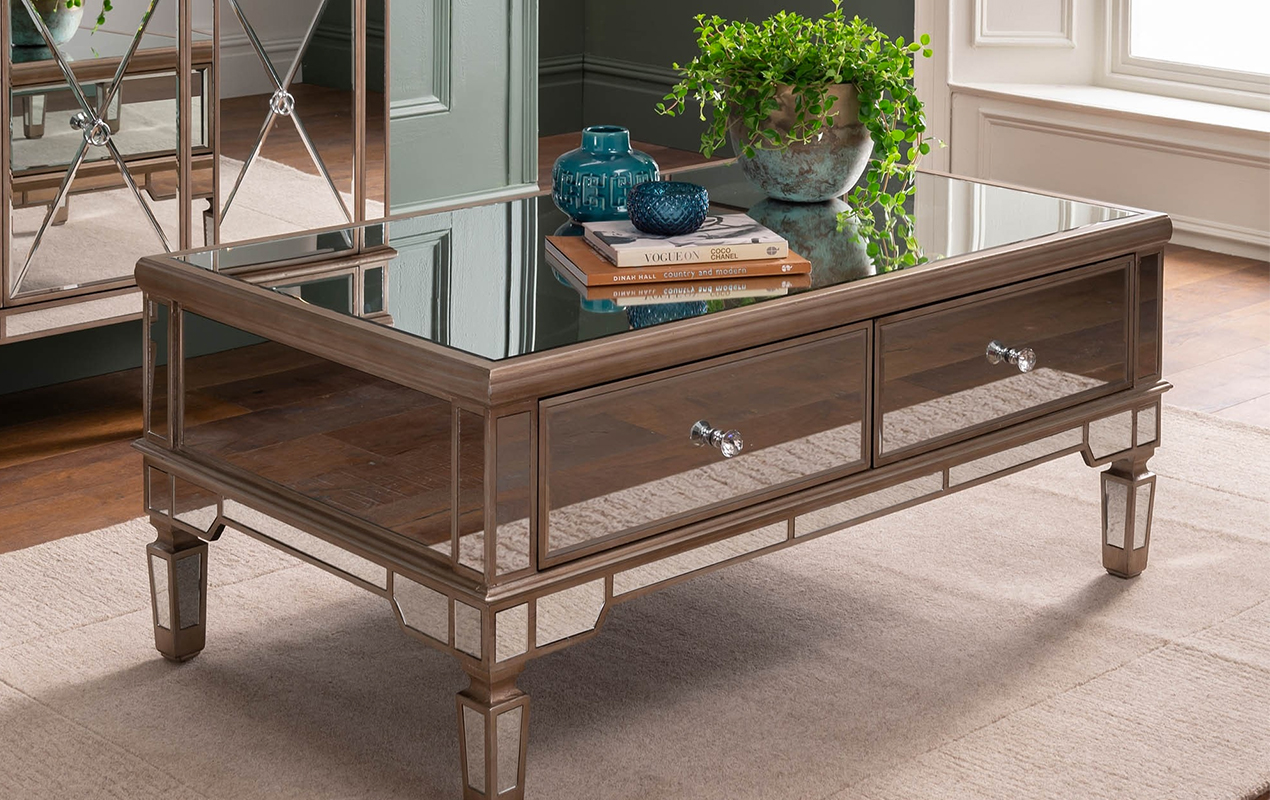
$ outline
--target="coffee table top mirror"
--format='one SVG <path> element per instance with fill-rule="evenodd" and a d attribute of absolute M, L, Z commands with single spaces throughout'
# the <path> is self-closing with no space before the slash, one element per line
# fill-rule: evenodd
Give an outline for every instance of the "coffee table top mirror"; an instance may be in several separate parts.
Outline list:
<path fill-rule="evenodd" d="M 747 182 L 736 165 L 726 164 L 695 170 L 686 178 L 709 188 L 713 213 L 746 212 L 788 239 L 792 250 L 813 262 L 810 281 L 790 281 L 790 287 L 767 287 L 763 296 L 656 303 L 616 300 L 570 283 L 544 252 L 544 238 L 570 225 L 546 196 L 391 219 L 385 222 L 189 253 L 177 258 L 185 263 L 259 283 L 258 275 L 318 259 L 342 260 L 383 249 L 382 270 L 366 270 L 371 281 L 357 290 L 334 288 L 334 281 L 314 281 L 300 290 L 298 282 L 272 283 L 275 290 L 309 303 L 383 324 L 444 347 L 496 362 L 636 330 L 801 295 L 819 288 L 898 280 L 917 280 L 935 268 L 973 262 L 958 257 L 994 250 L 1015 250 L 1052 237 L 1155 215 L 984 184 L 939 174 L 918 173 L 913 210 L 917 238 L 928 261 L 914 266 L 879 270 L 851 229 L 837 230 L 837 214 L 843 203 L 797 205 L 768 200 Z"/>

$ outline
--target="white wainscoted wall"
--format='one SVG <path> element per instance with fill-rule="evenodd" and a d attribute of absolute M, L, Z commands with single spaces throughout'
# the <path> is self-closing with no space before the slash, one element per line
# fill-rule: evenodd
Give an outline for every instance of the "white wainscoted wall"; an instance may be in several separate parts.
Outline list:
<path fill-rule="evenodd" d="M 937 55 L 918 62 L 918 89 L 927 104 L 929 126 L 949 147 L 932 152 L 929 166 L 976 177 L 1114 203 L 1166 211 L 1175 223 L 1175 243 L 1270 260 L 1270 102 L 1254 98 L 1238 107 L 1154 93 L 1159 84 L 1123 79 L 1111 72 L 1114 14 L 1121 13 L 1123 0 L 916 0 L 915 29 L 932 35 Z M 1196 4 L 1193 13 L 1204 14 L 1204 4 Z"/>

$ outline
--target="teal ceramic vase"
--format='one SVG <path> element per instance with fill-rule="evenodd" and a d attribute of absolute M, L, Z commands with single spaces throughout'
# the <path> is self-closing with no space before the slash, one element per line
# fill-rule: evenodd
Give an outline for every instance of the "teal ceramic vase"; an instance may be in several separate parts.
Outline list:
<path fill-rule="evenodd" d="M 659 180 L 659 170 L 654 160 L 646 154 L 632 149 L 628 129 L 617 126 L 603 125 L 585 128 L 582 133 L 582 147 L 566 153 L 556 160 L 552 174 L 553 184 L 552 197 L 557 207 L 577 223 L 624 219 L 628 217 L 627 192 L 640 183 Z"/>
<path fill-rule="evenodd" d="M 84 11 L 83 5 L 68 8 L 65 0 L 34 0 L 33 5 L 46 24 L 55 43 L 60 45 L 69 40 L 79 28 Z M 14 47 L 45 47 L 44 40 L 21 0 L 10 0 L 11 40 Z"/>

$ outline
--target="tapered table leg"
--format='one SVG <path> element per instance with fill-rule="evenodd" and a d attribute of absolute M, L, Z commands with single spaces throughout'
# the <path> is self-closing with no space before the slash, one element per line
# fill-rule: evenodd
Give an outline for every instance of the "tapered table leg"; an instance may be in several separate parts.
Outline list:
<path fill-rule="evenodd" d="M 38 139 L 44 135 L 45 127 L 46 95 L 39 93 L 22 96 L 23 122 L 23 136 L 27 139 Z"/>
<path fill-rule="evenodd" d="M 156 649 L 167 659 L 178 662 L 190 660 L 205 647 L 207 567 L 207 544 L 193 536 L 152 518 L 158 538 L 146 548 L 150 579 Z"/>
<path fill-rule="evenodd" d="M 491 676 L 469 671 L 470 687 L 457 695 L 460 750 L 465 800 L 522 800 L 524 796 L 528 725 L 529 698 L 515 687 L 518 670 L 506 674 Z"/>
<path fill-rule="evenodd" d="M 1147 565 L 1156 477 L 1145 466 L 1150 453 L 1115 462 L 1101 475 L 1103 541 L 1102 545 L 1103 563 L 1108 572 L 1121 578 L 1131 578 L 1141 573 Z"/>

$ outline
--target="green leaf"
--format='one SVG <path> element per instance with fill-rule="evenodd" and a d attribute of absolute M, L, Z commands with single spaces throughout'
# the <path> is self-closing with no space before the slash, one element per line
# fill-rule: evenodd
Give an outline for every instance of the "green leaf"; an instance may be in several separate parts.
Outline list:
<path fill-rule="evenodd" d="M 925 46 L 930 44 L 931 38 L 929 34 L 922 34 L 920 37 L 920 44 Z"/>

